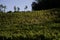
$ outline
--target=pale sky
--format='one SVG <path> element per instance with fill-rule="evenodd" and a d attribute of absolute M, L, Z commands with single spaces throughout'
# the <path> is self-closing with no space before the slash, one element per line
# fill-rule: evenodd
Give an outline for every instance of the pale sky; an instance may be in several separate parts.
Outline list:
<path fill-rule="evenodd" d="M 25 6 L 27 5 L 29 7 L 25 10 L 31 10 L 31 8 L 32 10 L 31 5 L 34 0 L 0 0 L 0 4 L 6 5 L 7 6 L 6 11 L 14 11 L 14 6 L 21 8 L 20 9 L 20 11 L 24 11 Z"/>

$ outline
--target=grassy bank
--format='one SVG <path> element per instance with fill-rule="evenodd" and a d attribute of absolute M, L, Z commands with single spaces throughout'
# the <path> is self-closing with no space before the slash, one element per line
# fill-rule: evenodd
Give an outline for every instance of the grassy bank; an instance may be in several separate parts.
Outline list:
<path fill-rule="evenodd" d="M 20 12 L 6 13 L 0 13 L 0 39 L 3 40 L 41 40 L 39 39 L 44 40 L 60 40 L 60 31 L 59 33 L 60 29 L 60 9 L 51 9 L 47 10 L 36 11 L 28 12 Z"/>

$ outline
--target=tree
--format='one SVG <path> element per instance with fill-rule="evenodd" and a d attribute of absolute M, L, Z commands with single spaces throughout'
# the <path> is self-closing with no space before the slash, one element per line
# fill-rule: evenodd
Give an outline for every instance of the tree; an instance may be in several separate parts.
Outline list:
<path fill-rule="evenodd" d="M 17 9 L 18 13 L 20 9 L 18 6 Z"/>
<path fill-rule="evenodd" d="M 3 11 L 2 8 L 3 10 L 3 5 L 1 3 L 0 8 L 0 12 L 4 12 Z"/>
<path fill-rule="evenodd" d="M 32 10 L 37 10 L 38 6 L 37 8 L 37 4 L 38 3 L 34 2 L 32 4 Z"/>
<path fill-rule="evenodd" d="M 5 12 L 6 6 L 3 6 L 1 3 L 0 8 L 0 12 Z"/>
<path fill-rule="evenodd" d="M 60 1 L 58 0 L 36 0 L 37 3 L 34 3 L 33 1 L 32 6 L 32 10 L 41 10 L 44 9 L 42 10 L 47 9 L 56 8 L 60 8 L 59 4 L 60 6 Z M 38 5 L 35 5 L 36 4 Z M 34 5 L 34 6 L 33 7 L 33 5 Z"/>
<path fill-rule="evenodd" d="M 29 7 L 27 6 L 26 5 L 24 9 L 27 9 Z"/>
<path fill-rule="evenodd" d="M 12 13 L 12 11 L 8 11 L 7 13 Z"/>
<path fill-rule="evenodd" d="M 16 6 L 14 6 L 14 12 L 16 12 Z"/>
<path fill-rule="evenodd" d="M 4 10 L 5 13 L 6 6 L 3 6 Z"/>

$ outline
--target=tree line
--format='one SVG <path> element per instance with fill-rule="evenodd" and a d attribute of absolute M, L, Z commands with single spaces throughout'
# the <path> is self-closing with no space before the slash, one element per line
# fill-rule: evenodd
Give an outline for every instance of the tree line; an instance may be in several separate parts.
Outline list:
<path fill-rule="evenodd" d="M 31 8 L 32 6 L 32 10 L 42 10 L 43 8 L 43 10 L 47 9 L 56 8 L 60 8 L 60 1 L 58 0 L 35 0 L 35 2 L 32 2 L 31 6 L 32 4 Z M 7 7 L 1 4 L 0 5 L 0 12 L 3 11 L 1 12 L 5 12 L 5 11 Z M 14 12 L 18 11 L 19 13 L 20 9 L 20 8 L 15 6 L 14 7 Z M 24 9 L 27 9 L 29 7 L 27 6 L 26 5 Z"/>
<path fill-rule="evenodd" d="M 43 8 L 43 10 L 47 9 L 56 8 L 60 8 L 60 1 L 58 0 L 34 0 L 36 1 L 32 3 L 32 10 L 42 10 Z"/>
<path fill-rule="evenodd" d="M 4 12 L 5 13 L 7 7 L 1 4 L 0 5 L 0 12 Z M 14 12 L 19 12 L 20 10 L 20 8 L 15 6 L 14 7 Z M 25 11 L 28 7 L 29 6 L 25 6 L 24 10 L 25 8 Z M 7 12 L 11 12 L 13 11 L 9 11 Z"/>

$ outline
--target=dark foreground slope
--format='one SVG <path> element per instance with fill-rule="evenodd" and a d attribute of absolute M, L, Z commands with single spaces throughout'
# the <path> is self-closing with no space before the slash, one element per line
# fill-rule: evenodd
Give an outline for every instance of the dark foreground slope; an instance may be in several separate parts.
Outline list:
<path fill-rule="evenodd" d="M 50 9 L 48 10 L 35 11 L 31 12 L 22 12 L 8 13 L 0 13 L 0 40 L 60 40 L 60 9 Z"/>

